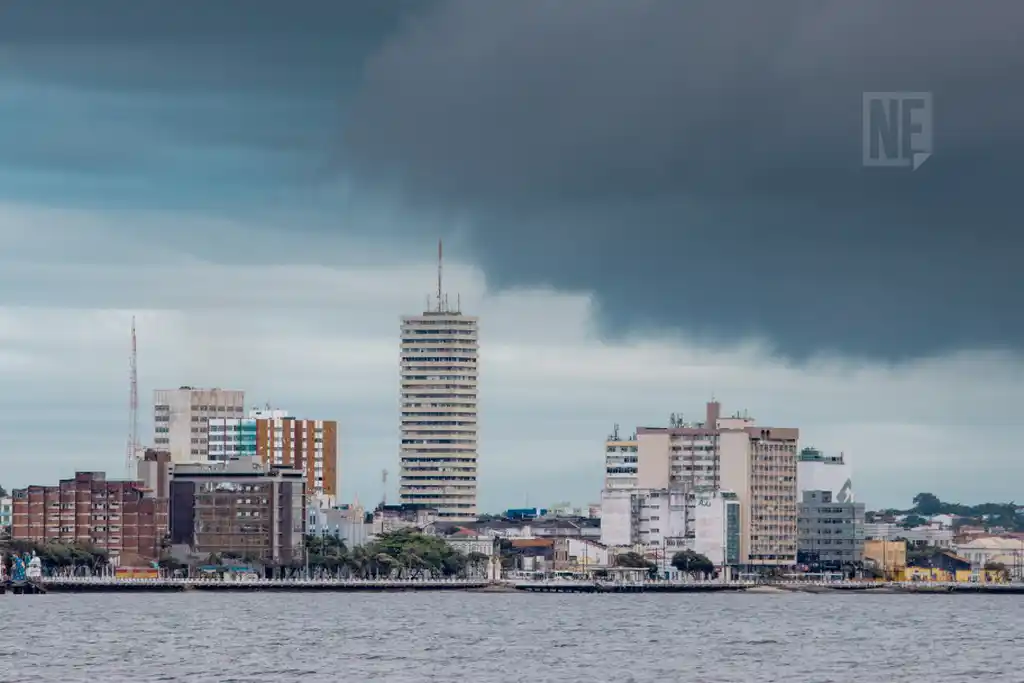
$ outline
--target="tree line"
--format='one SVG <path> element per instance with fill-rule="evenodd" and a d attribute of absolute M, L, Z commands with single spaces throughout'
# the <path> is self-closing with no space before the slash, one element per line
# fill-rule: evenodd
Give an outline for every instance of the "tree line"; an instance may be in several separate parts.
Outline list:
<path fill-rule="evenodd" d="M 370 543 L 349 549 L 342 539 L 332 536 L 306 535 L 300 553 L 284 564 L 267 563 L 254 556 L 227 552 L 207 556 L 203 563 L 224 569 L 235 564 L 248 564 L 254 568 L 270 569 L 285 576 L 304 572 L 308 565 L 311 575 L 361 579 L 384 578 L 408 579 L 465 577 L 486 572 L 487 556 L 481 553 L 464 554 L 451 547 L 442 539 L 411 530 L 399 530 L 378 536 Z M 171 570 L 183 568 L 182 564 L 168 557 L 161 560 L 161 566 Z"/>
<path fill-rule="evenodd" d="M 906 516 L 901 525 L 908 527 L 920 526 L 927 523 L 927 518 L 936 515 L 949 515 L 963 518 L 957 524 L 989 527 L 1000 527 L 1013 531 L 1024 531 L 1024 514 L 1018 511 L 1018 507 L 1014 502 L 1002 503 L 989 502 L 972 505 L 943 501 L 933 493 L 923 492 L 913 497 L 911 509 L 902 510 L 893 508 L 867 513 L 868 521 L 881 521 L 899 516 Z"/>

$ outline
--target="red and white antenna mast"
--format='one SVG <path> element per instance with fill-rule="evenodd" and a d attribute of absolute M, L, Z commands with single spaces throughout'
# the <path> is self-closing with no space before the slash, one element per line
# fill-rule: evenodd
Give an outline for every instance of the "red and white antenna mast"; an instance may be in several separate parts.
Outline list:
<path fill-rule="evenodd" d="M 131 330 L 130 379 L 130 430 L 126 447 L 126 459 L 125 466 L 127 479 L 134 479 L 136 475 L 136 462 L 138 447 L 138 393 L 137 370 L 137 345 L 135 319 L 133 315 Z"/>

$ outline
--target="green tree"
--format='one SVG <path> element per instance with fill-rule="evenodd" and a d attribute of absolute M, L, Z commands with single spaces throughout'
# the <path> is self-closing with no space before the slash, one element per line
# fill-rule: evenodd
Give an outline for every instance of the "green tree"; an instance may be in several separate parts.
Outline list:
<path fill-rule="evenodd" d="M 615 561 L 616 566 L 634 568 L 646 568 L 650 563 L 639 553 L 630 551 L 616 556 Z"/>
<path fill-rule="evenodd" d="M 708 578 L 714 573 L 715 569 L 714 565 L 709 558 L 704 555 L 688 549 L 674 554 L 671 561 L 672 566 L 679 571 L 690 575 L 694 578 Z"/>
<path fill-rule="evenodd" d="M 932 493 L 918 493 L 913 499 L 914 509 L 918 514 L 924 516 L 930 516 L 942 513 L 943 505 L 940 499 Z"/>

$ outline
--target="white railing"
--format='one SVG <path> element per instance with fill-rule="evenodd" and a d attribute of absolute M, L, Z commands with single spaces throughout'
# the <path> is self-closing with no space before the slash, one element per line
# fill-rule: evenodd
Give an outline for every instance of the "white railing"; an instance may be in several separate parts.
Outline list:
<path fill-rule="evenodd" d="M 331 578 L 253 579 L 183 578 L 104 577 L 46 577 L 41 580 L 43 584 L 84 585 L 186 585 L 207 584 L 280 585 L 376 585 L 399 586 L 443 585 L 461 585 L 474 586 L 487 584 L 486 580 L 444 578 L 440 579 L 335 579 Z"/>

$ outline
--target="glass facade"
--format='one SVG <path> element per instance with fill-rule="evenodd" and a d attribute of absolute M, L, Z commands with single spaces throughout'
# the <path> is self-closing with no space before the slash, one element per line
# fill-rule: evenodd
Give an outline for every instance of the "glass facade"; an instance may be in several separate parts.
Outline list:
<path fill-rule="evenodd" d="M 740 558 L 740 506 L 738 501 L 732 500 L 725 500 L 726 514 L 726 564 L 731 565 L 738 565 Z"/>
<path fill-rule="evenodd" d="M 209 440 L 208 445 L 209 459 L 217 461 L 256 456 L 257 452 L 257 420 L 253 418 L 242 418 L 240 419 L 211 419 L 209 423 Z"/>

